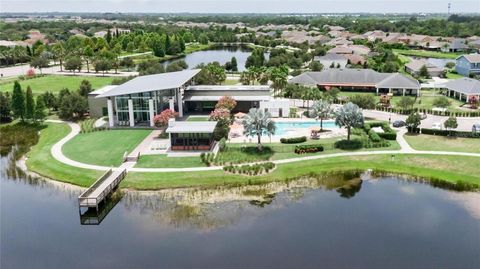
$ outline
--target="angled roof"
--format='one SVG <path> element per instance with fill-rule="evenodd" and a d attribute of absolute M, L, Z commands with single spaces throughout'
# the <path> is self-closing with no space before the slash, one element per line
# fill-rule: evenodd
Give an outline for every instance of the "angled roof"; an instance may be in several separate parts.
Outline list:
<path fill-rule="evenodd" d="M 380 73 L 370 69 L 329 69 L 319 72 L 306 72 L 291 79 L 290 82 L 293 83 L 308 85 L 342 85 L 363 86 L 383 88 L 395 88 L 418 89 L 420 88 L 420 84 L 415 80 L 398 73 Z"/>
<path fill-rule="evenodd" d="M 467 49 L 469 48 L 468 45 L 465 44 L 465 40 L 463 39 L 453 39 L 449 46 L 452 49 Z"/>
<path fill-rule="evenodd" d="M 457 60 L 460 58 L 464 57 L 465 59 L 471 63 L 480 63 L 480 54 L 465 54 L 467 55 L 462 55 L 457 58 Z"/>
<path fill-rule="evenodd" d="M 386 78 L 376 84 L 377 89 L 378 88 L 397 88 L 416 89 L 420 89 L 421 87 L 418 81 L 409 77 L 403 75 L 399 73 L 393 73 Z"/>
<path fill-rule="evenodd" d="M 111 90 L 117 87 L 117 85 L 107 85 L 105 86 L 100 88 L 96 90 L 89 93 L 88 95 L 94 96 L 102 94 Z"/>
<path fill-rule="evenodd" d="M 343 56 L 339 54 L 333 53 L 328 53 L 323 56 L 316 56 L 315 55 L 314 60 L 319 61 L 323 60 L 330 61 L 346 61 L 347 59 Z"/>
<path fill-rule="evenodd" d="M 195 76 L 201 69 L 194 69 L 192 70 L 186 70 L 182 71 L 157 74 L 142 76 L 137 77 L 118 86 L 104 93 L 97 96 L 97 98 L 102 97 L 107 97 L 139 93 L 178 88 L 182 86 Z"/>
<path fill-rule="evenodd" d="M 334 54 L 332 53 L 343 54 L 350 54 L 354 52 L 351 48 L 346 47 L 342 46 L 337 46 L 327 51 L 327 53 Z"/>
<path fill-rule="evenodd" d="M 443 71 L 443 68 L 438 67 L 431 63 L 425 60 L 412 60 L 412 61 L 406 64 L 405 66 L 414 71 L 417 72 L 425 65 L 427 68 L 429 72 L 436 71 Z"/>
<path fill-rule="evenodd" d="M 450 90 L 468 95 L 474 94 L 476 95 L 480 95 L 480 82 L 479 80 L 463 77 L 465 78 L 455 79 L 457 80 L 452 80 L 443 84 L 444 87 L 449 89 Z"/>
<path fill-rule="evenodd" d="M 192 121 L 175 121 L 172 126 L 170 124 L 166 130 L 166 133 L 213 133 L 215 128 L 217 124 L 217 121 L 200 121 L 196 122 Z"/>

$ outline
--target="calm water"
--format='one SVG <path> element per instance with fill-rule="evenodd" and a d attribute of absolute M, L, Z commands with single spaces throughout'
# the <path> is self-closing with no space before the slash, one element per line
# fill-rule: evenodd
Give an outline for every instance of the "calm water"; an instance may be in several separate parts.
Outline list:
<path fill-rule="evenodd" d="M 193 69 L 198 65 L 202 63 L 206 64 L 212 62 L 216 61 L 223 65 L 227 62 L 231 61 L 231 57 L 236 57 L 237 63 L 238 71 L 244 71 L 247 58 L 251 55 L 251 50 L 247 48 L 240 46 L 233 46 L 229 47 L 223 47 L 204 51 L 200 51 L 189 54 L 184 57 L 170 61 L 166 61 L 165 64 L 167 65 L 172 62 L 180 60 L 184 60 L 188 65 L 189 69 Z M 268 53 L 264 55 L 268 60 Z"/>
<path fill-rule="evenodd" d="M 393 177 L 371 178 L 367 175 L 347 181 L 336 179 L 303 179 L 290 182 L 288 186 L 276 183 L 267 185 L 231 189 L 219 188 L 207 191 L 193 190 L 181 190 L 150 193 L 124 193 L 122 198 L 99 225 L 81 225 L 76 200 L 79 190 L 41 180 L 29 179 L 12 168 L 5 156 L 1 161 L 1 268 L 239 268 L 480 268 L 480 216 L 478 210 L 478 195 L 470 193 L 456 193 Z M 204 203 L 214 200 L 218 203 Z"/>

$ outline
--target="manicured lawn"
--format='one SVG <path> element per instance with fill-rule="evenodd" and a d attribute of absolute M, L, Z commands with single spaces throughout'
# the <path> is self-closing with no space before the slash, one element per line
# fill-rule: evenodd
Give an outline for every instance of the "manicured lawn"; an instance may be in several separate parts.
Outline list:
<path fill-rule="evenodd" d="M 113 78 L 109 77 L 78 76 L 76 76 L 44 75 L 46 76 L 31 79 L 23 80 L 19 81 L 24 91 L 30 86 L 34 95 L 40 94 L 46 91 L 50 91 L 55 93 L 59 92 L 62 88 L 67 88 L 71 91 L 76 91 L 79 87 L 82 80 L 88 80 L 92 85 L 92 89 L 98 89 L 106 85 L 111 84 Z M 0 84 L 0 91 L 3 92 L 13 92 L 13 81 L 4 84 Z"/>
<path fill-rule="evenodd" d="M 105 172 L 76 168 L 66 165 L 54 159 L 50 152 L 52 146 L 58 141 L 70 132 L 70 127 L 66 124 L 47 123 L 47 128 L 41 130 L 39 141 L 27 154 L 28 158 L 26 162 L 28 169 L 45 177 L 51 178 L 60 181 L 82 186 L 87 186 L 94 182 L 94 181 Z"/>
<path fill-rule="evenodd" d="M 449 53 L 433 51 L 418 50 L 408 49 L 404 50 L 400 49 L 393 49 L 393 52 L 403 55 L 412 56 L 422 57 L 439 58 L 456 59 L 459 55 L 460 57 L 461 53 Z"/>
<path fill-rule="evenodd" d="M 412 148 L 419 150 L 440 151 L 468 152 L 475 153 L 480 153 L 480 139 L 470 138 L 454 138 L 443 136 L 425 135 L 422 134 L 418 135 L 406 135 L 405 138 Z"/>
<path fill-rule="evenodd" d="M 456 73 L 448 72 L 446 74 L 446 78 L 449 79 L 457 79 L 465 77 L 461 75 Z"/>
<path fill-rule="evenodd" d="M 209 116 L 189 116 L 186 121 L 207 121 L 209 120 Z"/>
<path fill-rule="evenodd" d="M 148 173 L 130 172 L 122 183 L 122 187 L 141 189 L 153 189 L 179 187 L 203 186 L 250 184 L 293 179 L 302 175 L 332 173 L 343 171 L 373 169 L 379 171 L 396 173 L 424 177 L 428 179 L 437 179 L 453 183 L 460 181 L 480 184 L 480 158 L 473 157 L 396 154 L 393 162 L 390 155 L 352 156 L 312 160 L 279 165 L 272 173 L 260 176 L 247 176 L 227 174 L 222 171 L 210 171 L 190 173 L 177 172 L 171 173 Z"/>
<path fill-rule="evenodd" d="M 66 143 L 62 149 L 64 154 L 68 157 L 74 160 L 90 164 L 94 164 L 108 166 L 119 166 L 123 161 L 122 159 L 125 152 L 130 153 L 146 136 L 152 132 L 151 130 L 129 129 L 122 130 L 117 130 L 101 131 L 76 135 L 73 139 Z"/>
<path fill-rule="evenodd" d="M 159 155 L 142 155 L 137 163 L 135 167 L 150 168 L 175 168 L 196 167 L 206 166 L 205 165 L 198 156 L 194 157 L 169 157 L 165 154 L 161 154 Z"/>
<path fill-rule="evenodd" d="M 238 81 L 240 80 L 235 79 L 226 79 L 225 81 L 220 84 L 225 85 L 236 85 L 241 82 Z"/>

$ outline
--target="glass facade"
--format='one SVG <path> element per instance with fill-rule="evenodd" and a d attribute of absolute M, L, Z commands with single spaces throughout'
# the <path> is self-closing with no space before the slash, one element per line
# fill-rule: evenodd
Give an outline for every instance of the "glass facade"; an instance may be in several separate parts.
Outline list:
<path fill-rule="evenodd" d="M 132 101 L 135 124 L 149 123 L 150 118 L 149 105 L 149 100 L 153 98 L 154 113 L 157 114 L 164 110 L 169 108 L 169 101 L 171 98 L 175 98 L 175 92 L 174 88 L 169 90 L 165 90 L 153 92 L 138 93 L 136 94 L 117 96 L 115 98 L 117 120 L 117 124 L 121 126 L 128 126 L 130 125 L 128 101 L 130 98 Z"/>

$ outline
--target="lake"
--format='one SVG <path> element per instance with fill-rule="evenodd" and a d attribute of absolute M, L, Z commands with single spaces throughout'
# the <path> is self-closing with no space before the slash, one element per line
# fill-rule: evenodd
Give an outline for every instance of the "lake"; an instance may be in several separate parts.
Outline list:
<path fill-rule="evenodd" d="M 237 61 L 238 71 L 243 71 L 246 69 L 245 66 L 246 61 L 252 50 L 244 46 L 227 46 L 225 47 L 220 47 L 207 50 L 194 52 L 180 58 L 163 62 L 167 65 L 175 61 L 184 60 L 188 64 L 188 68 L 191 69 L 202 63 L 206 64 L 212 62 L 216 61 L 223 65 L 227 62 L 231 61 L 231 57 L 235 57 Z M 264 53 L 267 60 L 268 58 L 268 53 Z"/>
<path fill-rule="evenodd" d="M 81 189 L 27 176 L 16 168 L 11 154 L 0 158 L 1 254 L 1 269 L 21 268 L 283 268 L 480 268 L 480 202 L 478 193 L 461 193 L 435 188 L 427 184 L 407 180 L 396 176 L 350 175 L 297 179 L 290 182 L 232 188 L 216 188 L 208 190 L 180 189 L 155 192 L 118 192 L 116 197 L 121 198 L 99 225 L 82 225 L 76 201 Z"/>

